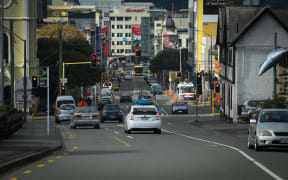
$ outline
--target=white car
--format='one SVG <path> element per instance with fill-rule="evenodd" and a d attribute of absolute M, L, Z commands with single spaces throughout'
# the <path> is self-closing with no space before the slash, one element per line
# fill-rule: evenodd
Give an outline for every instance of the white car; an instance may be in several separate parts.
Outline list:
<path fill-rule="evenodd" d="M 132 80 L 132 74 L 125 74 L 124 77 L 125 80 Z"/>
<path fill-rule="evenodd" d="M 124 120 L 124 124 L 125 132 L 129 134 L 133 131 L 152 131 L 157 134 L 161 134 L 161 122 L 160 115 L 156 106 L 154 105 L 132 105 L 126 116 Z"/>

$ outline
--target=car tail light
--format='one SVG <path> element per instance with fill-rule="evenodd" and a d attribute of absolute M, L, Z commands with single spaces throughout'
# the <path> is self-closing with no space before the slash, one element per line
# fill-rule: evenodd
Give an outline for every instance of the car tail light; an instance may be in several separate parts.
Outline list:
<path fill-rule="evenodd" d="M 159 120 L 160 120 L 160 115 L 158 111 L 156 114 L 156 119 Z"/>
<path fill-rule="evenodd" d="M 103 114 L 106 114 L 106 111 L 102 111 Z"/>
<path fill-rule="evenodd" d="M 98 115 L 92 115 L 93 118 L 99 119 L 100 116 Z"/>
<path fill-rule="evenodd" d="M 75 119 L 83 117 L 80 115 L 74 115 L 74 117 Z"/>
<path fill-rule="evenodd" d="M 57 113 L 60 114 L 63 112 L 60 110 L 58 110 Z"/>
<path fill-rule="evenodd" d="M 133 112 L 131 112 L 130 115 L 130 120 L 133 120 L 134 119 L 133 114 Z"/>
<path fill-rule="evenodd" d="M 120 112 L 121 116 L 123 113 L 123 111 L 121 109 Z"/>

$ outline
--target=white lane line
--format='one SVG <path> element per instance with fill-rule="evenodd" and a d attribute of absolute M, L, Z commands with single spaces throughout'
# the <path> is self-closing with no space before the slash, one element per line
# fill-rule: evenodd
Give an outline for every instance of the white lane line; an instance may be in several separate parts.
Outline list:
<path fill-rule="evenodd" d="M 172 125 L 174 123 L 167 123 L 168 125 Z"/>
<path fill-rule="evenodd" d="M 118 131 L 114 131 L 115 134 L 119 134 L 119 132 Z"/>
<path fill-rule="evenodd" d="M 123 127 L 125 125 L 121 124 L 120 125 L 116 125 L 116 127 Z"/>
<path fill-rule="evenodd" d="M 213 144 L 216 145 L 222 146 L 233 150 L 238 152 L 239 153 L 244 157 L 250 161 L 262 170 L 272 177 L 273 179 L 278 180 L 285 180 L 279 176 L 259 162 L 241 150 L 235 147 L 220 143 L 219 143 L 212 141 L 207 140 L 194 137 L 178 133 L 170 131 L 163 129 L 161 129 L 165 132 L 173 134 L 191 139 L 193 140 L 200 141 Z"/>
<path fill-rule="evenodd" d="M 131 139 L 133 139 L 135 137 L 129 136 L 125 136 Z"/>
<path fill-rule="evenodd" d="M 108 130 L 108 128 L 105 128 L 103 129 Z"/>

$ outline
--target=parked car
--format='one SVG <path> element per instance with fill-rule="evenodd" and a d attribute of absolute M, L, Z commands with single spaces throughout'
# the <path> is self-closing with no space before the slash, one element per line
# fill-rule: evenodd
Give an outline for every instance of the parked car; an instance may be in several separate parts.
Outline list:
<path fill-rule="evenodd" d="M 130 74 L 124 74 L 124 79 L 127 80 L 132 80 L 132 74 L 128 73 Z"/>
<path fill-rule="evenodd" d="M 103 108 L 105 104 L 111 104 L 112 102 L 112 97 L 110 96 L 102 96 L 99 101 L 98 106 L 98 110 L 101 111 L 102 111 Z"/>
<path fill-rule="evenodd" d="M 138 100 L 142 99 L 143 100 L 147 100 L 148 102 L 148 104 L 153 104 L 153 100 L 151 95 L 145 92 L 140 92 L 138 96 Z"/>
<path fill-rule="evenodd" d="M 253 114 L 252 119 L 250 119 L 249 133 L 248 138 L 248 148 L 250 148 L 254 147 L 255 151 L 260 150 L 264 147 L 288 147 L 288 109 L 282 109 L 278 108 L 276 109 L 262 109 L 259 111 Z"/>
<path fill-rule="evenodd" d="M 75 104 L 62 104 L 56 113 L 57 118 L 55 120 L 56 123 L 59 123 L 65 121 L 70 121 L 72 120 L 74 111 L 76 107 Z"/>
<path fill-rule="evenodd" d="M 119 105 L 113 104 L 106 104 L 101 112 L 101 114 L 100 118 L 101 122 L 104 122 L 106 120 L 118 120 L 119 122 L 123 122 L 123 111 L 121 110 Z"/>
<path fill-rule="evenodd" d="M 59 112 L 60 108 L 61 105 L 64 104 L 72 104 L 76 106 L 74 98 L 71 96 L 59 96 L 56 98 L 55 107 L 55 122 L 58 123 L 59 121 L 59 113 L 56 112 Z"/>
<path fill-rule="evenodd" d="M 180 101 L 178 102 L 174 102 L 171 106 L 171 110 L 172 114 L 179 113 L 183 113 L 188 114 L 188 107 L 187 102 Z"/>
<path fill-rule="evenodd" d="M 249 120 L 249 111 L 253 110 L 257 108 L 261 102 L 264 102 L 261 100 L 245 100 L 243 104 L 240 106 L 238 106 L 238 112 L 239 118 L 245 120 Z"/>
<path fill-rule="evenodd" d="M 160 85 L 158 84 L 152 84 L 151 89 L 151 93 L 154 94 L 154 93 L 157 94 L 162 94 L 162 89 Z"/>
<path fill-rule="evenodd" d="M 160 114 L 159 114 L 156 106 L 154 105 L 132 105 L 127 115 L 124 120 L 124 124 L 125 132 L 129 134 L 133 131 L 153 131 L 154 133 L 161 134 L 161 123 Z"/>
<path fill-rule="evenodd" d="M 95 107 L 76 107 L 75 112 L 74 110 L 73 118 L 71 122 L 70 127 L 73 129 L 77 128 L 79 126 L 91 126 L 97 129 L 101 128 L 100 127 L 100 123 L 99 116 L 98 112 Z"/>
<path fill-rule="evenodd" d="M 127 102 L 132 103 L 132 96 L 130 94 L 126 93 L 122 93 L 120 96 L 120 103 Z"/>

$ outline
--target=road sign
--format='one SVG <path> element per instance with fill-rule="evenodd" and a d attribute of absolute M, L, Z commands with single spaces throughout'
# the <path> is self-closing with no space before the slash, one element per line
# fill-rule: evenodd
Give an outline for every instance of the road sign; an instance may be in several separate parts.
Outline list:
<path fill-rule="evenodd" d="M 16 93 L 16 102 L 24 102 L 24 90 L 17 90 Z M 32 90 L 27 90 L 26 93 L 27 96 L 26 101 L 28 102 L 32 102 L 33 99 Z"/>
<path fill-rule="evenodd" d="M 126 41 L 126 37 L 123 37 L 122 40 L 123 41 L 125 42 Z"/>
<path fill-rule="evenodd" d="M 40 75 L 39 86 L 42 87 L 47 87 L 47 67 L 40 67 Z"/>
<path fill-rule="evenodd" d="M 62 83 L 66 84 L 68 82 L 68 78 L 60 78 L 60 83 Z"/>

